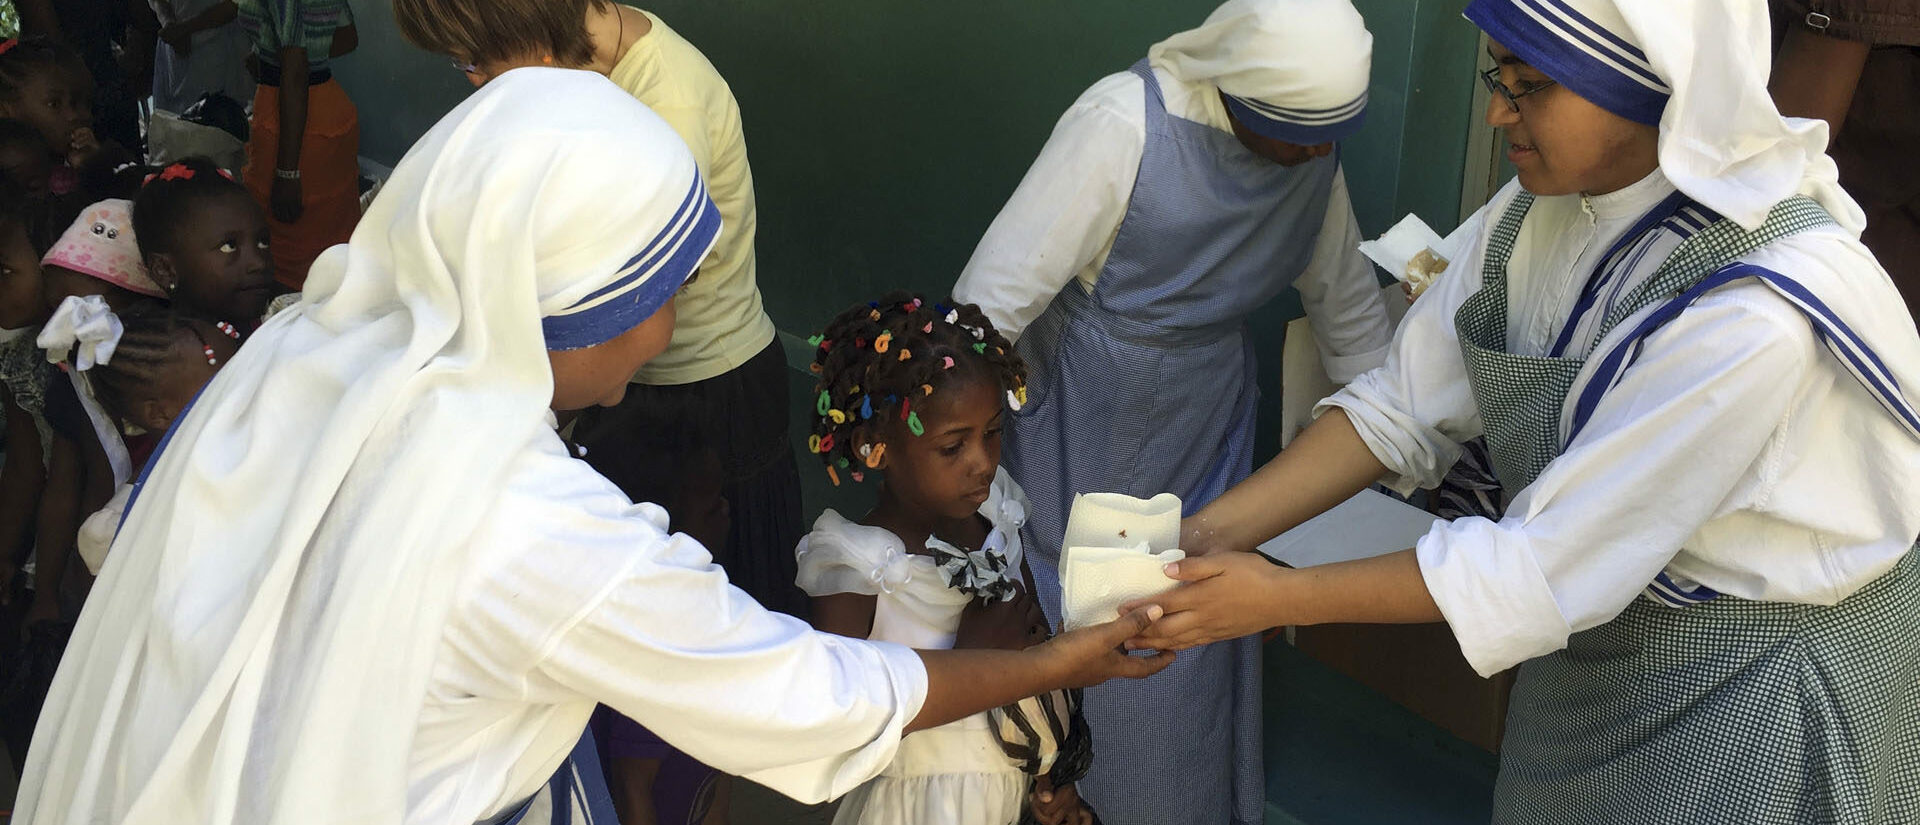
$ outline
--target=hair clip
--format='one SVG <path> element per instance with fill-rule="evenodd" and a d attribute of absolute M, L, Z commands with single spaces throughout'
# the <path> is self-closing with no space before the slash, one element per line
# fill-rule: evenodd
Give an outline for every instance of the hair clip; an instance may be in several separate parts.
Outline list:
<path fill-rule="evenodd" d="M 830 409 L 828 412 L 828 417 L 835 425 L 846 423 L 847 417 L 845 413 L 838 409 Z"/>
<path fill-rule="evenodd" d="M 883 331 L 874 341 L 874 351 L 877 353 L 884 353 L 888 351 L 892 339 L 892 335 L 890 331 Z"/>
<path fill-rule="evenodd" d="M 911 300 L 911 306 L 915 309 L 919 309 L 922 305 L 922 300 L 917 297 Z"/>
<path fill-rule="evenodd" d="M 903 362 L 911 359 L 912 355 L 910 350 L 904 348 L 899 351 L 898 360 Z"/>
<path fill-rule="evenodd" d="M 900 417 L 902 421 L 907 420 L 910 414 L 910 400 L 900 400 Z"/>
<path fill-rule="evenodd" d="M 969 329 L 977 341 L 984 341 L 984 329 L 976 326 L 977 327 L 970 327 Z"/>
<path fill-rule="evenodd" d="M 856 483 L 864 483 L 864 474 L 860 471 L 856 470 L 851 473 L 852 481 Z"/>
<path fill-rule="evenodd" d="M 933 322 L 929 322 L 924 325 L 923 329 L 923 333 L 931 334 L 933 330 Z"/>
<path fill-rule="evenodd" d="M 834 487 L 840 486 L 840 480 L 836 470 L 832 465 L 828 465 L 826 470 Z"/>
<path fill-rule="evenodd" d="M 943 370 L 949 370 L 955 367 L 954 359 L 950 356 L 943 356 Z"/>
<path fill-rule="evenodd" d="M 881 319 L 881 312 L 876 308 L 871 310 L 870 311 L 870 320 L 877 321 Z"/>
<path fill-rule="evenodd" d="M 867 468 L 872 469 L 878 469 L 884 457 L 885 447 L 884 443 L 873 444 L 871 451 L 864 456 Z"/>
<path fill-rule="evenodd" d="M 870 419 L 873 415 L 871 395 L 863 397 L 860 411 L 862 419 Z"/>
<path fill-rule="evenodd" d="M 922 384 L 921 388 L 923 392 L 923 396 L 929 396 L 933 393 L 933 388 L 931 384 Z"/>
<path fill-rule="evenodd" d="M 157 178 L 162 181 L 181 180 L 190 180 L 196 175 L 195 170 L 183 163 L 176 162 L 164 168 Z"/>
<path fill-rule="evenodd" d="M 1026 385 L 1022 384 L 1015 389 L 1016 399 L 1022 406 L 1027 402 L 1028 396 Z"/>
<path fill-rule="evenodd" d="M 1006 395 L 1009 408 L 1013 411 L 1017 412 L 1022 409 L 1023 403 L 1019 394 L 1012 390 L 1008 390 Z"/>
<path fill-rule="evenodd" d="M 948 306 L 942 302 L 938 302 L 934 305 L 937 313 L 944 315 L 949 311 Z"/>
<path fill-rule="evenodd" d="M 973 351 L 977 354 L 984 354 L 985 348 L 985 343 L 975 343 L 973 346 Z"/>
<path fill-rule="evenodd" d="M 832 407 L 830 399 L 829 391 L 823 389 L 821 392 L 817 402 L 816 408 L 819 415 L 825 416 Z"/>
<path fill-rule="evenodd" d="M 843 456 L 836 459 L 833 466 L 845 469 L 850 467 L 850 461 L 845 457 Z"/>
<path fill-rule="evenodd" d="M 951 324 L 957 324 L 959 319 L 959 314 L 956 309 L 947 312 L 945 319 L 946 323 Z"/>
<path fill-rule="evenodd" d="M 223 168 L 216 168 L 215 171 L 223 178 L 231 182 L 238 182 L 232 173 Z"/>
<path fill-rule="evenodd" d="M 217 329 L 232 339 L 237 340 L 241 339 L 241 334 L 234 325 L 224 321 L 220 321 L 215 323 Z"/>
<path fill-rule="evenodd" d="M 924 434 L 924 428 L 919 419 L 916 412 L 908 416 L 907 423 L 910 432 L 916 437 Z"/>
<path fill-rule="evenodd" d="M 4 55 L 20 44 L 18 38 L 9 38 L 0 42 L 0 55 Z"/>
<path fill-rule="evenodd" d="M 828 433 L 820 438 L 819 448 L 819 452 L 823 454 L 829 453 L 833 448 L 835 440 L 833 433 Z"/>
<path fill-rule="evenodd" d="M 856 337 L 855 339 L 856 349 L 864 349 L 867 343 L 865 339 Z"/>
<path fill-rule="evenodd" d="M 816 454 L 820 453 L 821 438 L 818 434 L 809 436 L 808 443 L 809 453 Z"/>
<path fill-rule="evenodd" d="M 821 364 L 816 362 L 809 365 L 809 371 L 814 374 L 820 374 L 823 372 L 823 368 Z"/>
<path fill-rule="evenodd" d="M 809 346 L 820 346 L 825 340 L 824 334 L 817 334 L 807 338 Z"/>
<path fill-rule="evenodd" d="M 870 443 L 866 444 L 862 444 L 857 451 L 858 455 L 864 459 L 871 455 L 874 446 Z"/>
<path fill-rule="evenodd" d="M 1005 355 L 1005 350 L 1001 347 L 997 346 L 993 349 L 995 349 L 996 354 Z"/>

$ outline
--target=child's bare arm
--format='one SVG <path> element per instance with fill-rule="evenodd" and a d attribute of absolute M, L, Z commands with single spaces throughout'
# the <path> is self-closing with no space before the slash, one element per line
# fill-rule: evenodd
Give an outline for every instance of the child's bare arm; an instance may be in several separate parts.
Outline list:
<path fill-rule="evenodd" d="M 814 597 L 812 601 L 811 622 L 816 630 L 859 639 L 867 639 L 871 633 L 877 601 L 876 596 L 853 593 L 841 593 Z"/>
<path fill-rule="evenodd" d="M 70 558 L 75 554 L 84 473 L 80 449 L 71 441 L 55 436 L 49 465 L 48 480 L 40 502 L 36 535 L 35 599 L 24 624 L 30 625 L 60 619 L 58 593 Z"/>
<path fill-rule="evenodd" d="M 0 395 L 4 395 L 6 446 L 4 466 L 0 466 L 0 569 L 8 574 L 0 577 L 0 603 L 7 602 L 11 593 L 10 582 L 12 573 L 24 557 L 32 524 L 46 480 L 38 430 L 31 418 L 3 388 Z"/>

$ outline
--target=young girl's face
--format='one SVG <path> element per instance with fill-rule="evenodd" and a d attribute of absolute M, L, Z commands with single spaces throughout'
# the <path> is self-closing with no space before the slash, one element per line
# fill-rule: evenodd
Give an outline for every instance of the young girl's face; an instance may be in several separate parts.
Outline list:
<path fill-rule="evenodd" d="M 0 175 L 24 189 L 29 197 L 35 199 L 47 197 L 51 190 L 51 180 L 53 169 L 52 159 L 38 143 L 28 143 L 24 139 L 0 144 Z"/>
<path fill-rule="evenodd" d="M 177 302 L 217 319 L 242 324 L 258 321 L 274 295 L 272 263 L 269 251 L 270 230 L 265 214 L 249 195 L 238 190 L 194 204 L 193 212 L 177 224 L 178 236 L 161 245 L 170 251 L 154 253 L 148 262 L 152 276 Z"/>
<path fill-rule="evenodd" d="M 46 313 L 44 294 L 44 276 L 37 256 L 28 237 L 24 224 L 16 221 L 0 228 L 0 329 L 18 329 L 31 326 L 43 320 Z"/>
<path fill-rule="evenodd" d="M 1004 411 L 1003 393 L 990 378 L 977 377 L 951 382 L 912 407 L 924 429 L 917 437 L 895 415 L 886 424 L 884 466 L 888 491 L 912 508 L 950 519 L 969 518 L 987 499 L 1001 458 Z"/>
<path fill-rule="evenodd" d="M 65 72 L 50 68 L 31 73 L 22 84 L 14 101 L 0 102 L 0 116 L 21 120 L 35 127 L 42 134 L 49 155 L 64 158 L 71 150 L 74 133 L 91 126 L 90 89 L 85 89 Z"/>

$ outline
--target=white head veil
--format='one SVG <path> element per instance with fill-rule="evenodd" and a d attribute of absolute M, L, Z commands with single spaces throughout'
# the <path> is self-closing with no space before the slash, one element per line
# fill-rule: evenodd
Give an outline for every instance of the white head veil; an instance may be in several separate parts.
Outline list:
<path fill-rule="evenodd" d="M 1186 83 L 1212 85 L 1225 95 L 1227 106 L 1242 124 L 1264 136 L 1307 146 L 1343 139 L 1359 129 L 1366 110 L 1372 39 L 1361 17 L 1348 0 L 1226 0 L 1200 27 L 1173 35 L 1150 48 L 1148 62 Z"/>
<path fill-rule="evenodd" d="M 1465 14 L 1503 46 L 1582 96 L 1622 117 L 1659 126 L 1659 164 L 1666 177 L 1691 198 L 1749 229 L 1758 228 L 1774 205 L 1796 193 L 1811 196 L 1856 237 L 1866 223 L 1861 209 L 1839 186 L 1835 163 L 1824 154 L 1828 138 L 1825 122 L 1781 117 L 1766 89 L 1771 64 L 1769 20 L 1764 2 L 1746 0 L 1472 0 Z"/>
<path fill-rule="evenodd" d="M 347 245 L 326 251 L 311 269 L 304 304 L 269 321 L 220 373 L 168 437 L 89 599 L 36 731 L 15 821 L 26 823 L 399 823 L 405 815 L 409 746 L 469 535 L 493 500 L 516 451 L 547 437 L 552 380 L 546 350 L 593 345 L 629 329 L 664 304 L 709 248 L 720 224 L 687 150 L 665 123 L 607 80 L 586 72 L 531 67 L 501 75 L 440 121 L 408 154 Z"/>

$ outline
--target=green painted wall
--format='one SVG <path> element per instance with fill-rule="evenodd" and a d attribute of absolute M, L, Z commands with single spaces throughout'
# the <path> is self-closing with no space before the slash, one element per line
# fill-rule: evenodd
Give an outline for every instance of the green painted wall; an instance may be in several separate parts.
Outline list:
<path fill-rule="evenodd" d="M 843 307 L 896 287 L 943 295 L 1067 105 L 1093 80 L 1131 65 L 1153 41 L 1203 20 L 1214 0 L 988 0 L 940 4 L 876 0 L 839 0 L 831 3 L 778 0 L 660 0 L 649 8 L 703 49 L 732 85 L 743 112 L 760 205 L 760 278 L 769 309 L 780 329 L 803 336 Z M 1474 67 L 1475 30 L 1458 15 L 1466 0 L 1355 0 L 1375 35 L 1374 81 L 1367 127 L 1341 148 L 1362 229 L 1374 235 L 1411 210 L 1437 226 L 1452 226 L 1457 215 Z M 422 54 L 399 40 L 384 2 L 361 10 L 361 53 L 339 63 L 339 74 L 360 106 L 365 154 L 391 164 L 417 135 L 467 91 L 463 80 L 441 57 Z M 1256 317 L 1270 398 L 1277 407 L 1277 355 L 1284 322 L 1299 312 L 1290 294 Z"/>

